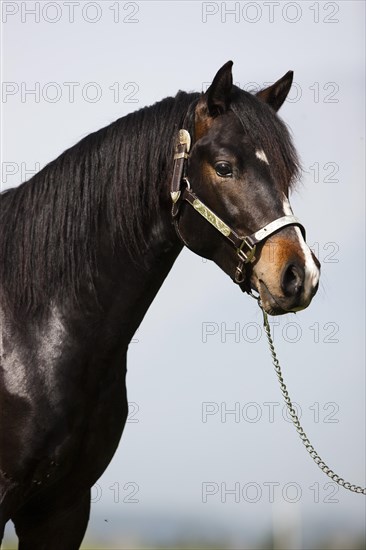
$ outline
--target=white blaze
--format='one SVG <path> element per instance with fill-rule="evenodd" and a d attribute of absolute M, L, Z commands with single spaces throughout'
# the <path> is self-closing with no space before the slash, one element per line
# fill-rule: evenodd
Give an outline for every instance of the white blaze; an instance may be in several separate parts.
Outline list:
<path fill-rule="evenodd" d="M 305 294 L 308 296 L 319 281 L 320 271 L 315 263 L 310 250 L 304 239 L 301 231 L 299 227 L 295 226 L 293 228 L 295 231 L 298 238 L 299 244 L 304 256 L 305 260 L 305 277 L 304 284 Z M 283 207 L 285 215 L 293 215 L 292 208 L 286 196 L 283 202 Z"/>
<path fill-rule="evenodd" d="M 266 155 L 263 150 L 259 149 L 255 151 L 257 152 L 255 153 L 257 158 L 264 162 L 268 165 L 269 165 L 268 159 L 267 159 Z"/>

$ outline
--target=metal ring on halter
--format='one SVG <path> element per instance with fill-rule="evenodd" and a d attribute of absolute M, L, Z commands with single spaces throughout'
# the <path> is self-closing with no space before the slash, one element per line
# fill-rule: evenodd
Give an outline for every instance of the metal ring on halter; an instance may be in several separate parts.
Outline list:
<path fill-rule="evenodd" d="M 234 279 L 235 283 L 240 284 L 241 284 L 245 281 L 246 275 L 245 270 L 243 270 L 244 264 L 245 262 L 242 260 L 241 259 L 237 267 L 236 268 Z"/>
<path fill-rule="evenodd" d="M 186 184 L 188 190 L 191 190 L 191 186 L 189 181 L 187 177 L 185 175 L 182 179 L 182 182 L 183 180 Z"/>

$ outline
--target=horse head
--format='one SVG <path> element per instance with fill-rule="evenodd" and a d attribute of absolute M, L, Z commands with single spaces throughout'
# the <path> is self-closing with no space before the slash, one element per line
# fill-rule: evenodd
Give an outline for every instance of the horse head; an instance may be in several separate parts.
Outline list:
<path fill-rule="evenodd" d="M 309 305 L 318 288 L 320 264 L 305 242 L 305 230 L 293 215 L 289 201 L 289 192 L 298 175 L 299 163 L 288 130 L 277 114 L 291 87 L 293 73 L 289 72 L 273 85 L 253 95 L 232 84 L 232 62 L 228 62 L 217 73 L 211 85 L 193 106 L 191 128 L 193 143 L 189 156 L 185 153 L 175 155 L 178 159 L 185 155 L 186 161 L 182 195 L 175 212 L 176 228 L 183 242 L 196 253 L 215 262 L 245 291 L 255 290 L 259 293 L 262 304 L 267 313 L 275 315 L 301 310 Z"/>

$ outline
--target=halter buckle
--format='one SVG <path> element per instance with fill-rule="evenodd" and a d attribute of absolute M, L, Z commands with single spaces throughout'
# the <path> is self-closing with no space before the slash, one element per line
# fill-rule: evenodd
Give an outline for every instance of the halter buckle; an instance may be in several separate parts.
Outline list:
<path fill-rule="evenodd" d="M 174 158 L 174 160 L 177 160 L 183 158 L 183 159 L 187 159 L 189 158 L 189 154 L 183 151 L 181 152 L 175 153 Z"/>
<path fill-rule="evenodd" d="M 184 145 L 186 150 L 187 151 L 184 152 L 189 153 L 191 145 L 191 137 L 189 133 L 186 129 L 180 129 L 178 133 L 178 140 L 177 147 L 180 145 Z"/>
<path fill-rule="evenodd" d="M 182 182 L 185 178 L 185 162 L 189 157 L 189 152 L 191 145 L 191 138 L 189 132 L 184 129 L 180 129 L 177 136 L 174 158 L 174 165 L 170 192 L 172 203 L 172 215 L 173 219 L 177 217 L 179 210 L 179 202 L 182 192 L 181 188 Z M 189 183 L 187 179 L 186 185 L 189 189 Z"/>
<path fill-rule="evenodd" d="M 253 263 L 254 263 L 256 259 L 255 256 L 256 249 L 256 245 L 252 246 L 245 236 L 245 239 L 244 237 L 240 246 L 237 250 L 237 254 L 240 259 L 244 264 Z M 244 252 L 243 247 L 246 246 L 248 250 L 247 252 Z"/>

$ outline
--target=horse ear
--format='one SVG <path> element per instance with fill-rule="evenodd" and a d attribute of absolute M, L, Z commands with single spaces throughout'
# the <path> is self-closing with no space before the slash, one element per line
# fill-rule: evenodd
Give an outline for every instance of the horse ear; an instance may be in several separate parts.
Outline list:
<path fill-rule="evenodd" d="M 209 114 L 214 117 L 227 111 L 230 104 L 230 96 L 233 83 L 232 74 L 232 68 L 233 62 L 228 60 L 219 70 L 215 76 L 210 86 L 206 92 L 205 97 Z"/>
<path fill-rule="evenodd" d="M 201 96 L 197 104 L 195 111 L 195 136 L 196 140 L 200 139 L 210 128 L 214 118 L 228 110 L 230 103 L 230 97 L 232 86 L 232 61 L 229 61 L 219 69 L 206 93 Z"/>
<path fill-rule="evenodd" d="M 256 96 L 263 101 L 268 104 L 276 111 L 278 111 L 285 100 L 290 90 L 292 84 L 293 78 L 293 71 L 288 71 L 284 76 L 272 85 L 264 89 L 259 91 Z"/>

